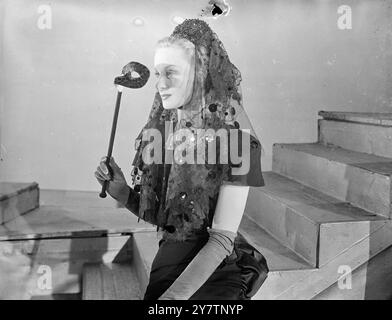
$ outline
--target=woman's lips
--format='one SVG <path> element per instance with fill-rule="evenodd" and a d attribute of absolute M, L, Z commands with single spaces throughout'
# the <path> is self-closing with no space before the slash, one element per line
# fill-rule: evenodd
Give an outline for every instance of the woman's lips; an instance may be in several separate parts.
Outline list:
<path fill-rule="evenodd" d="M 165 100 L 171 96 L 170 94 L 162 94 L 161 97 L 164 101 Z"/>

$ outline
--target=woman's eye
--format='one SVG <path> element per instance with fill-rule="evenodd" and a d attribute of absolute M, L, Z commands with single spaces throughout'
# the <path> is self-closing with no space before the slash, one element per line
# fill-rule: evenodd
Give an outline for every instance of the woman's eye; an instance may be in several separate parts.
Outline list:
<path fill-rule="evenodd" d="M 174 71 L 168 71 L 166 74 L 167 77 L 170 78 L 175 77 L 177 73 Z"/>
<path fill-rule="evenodd" d="M 155 76 L 158 77 L 159 77 L 159 73 L 157 72 L 155 72 Z"/>

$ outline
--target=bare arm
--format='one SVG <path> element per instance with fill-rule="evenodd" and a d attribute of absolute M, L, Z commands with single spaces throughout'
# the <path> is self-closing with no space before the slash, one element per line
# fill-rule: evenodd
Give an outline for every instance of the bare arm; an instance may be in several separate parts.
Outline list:
<path fill-rule="evenodd" d="M 249 186 L 222 185 L 220 190 L 212 227 L 209 231 L 210 237 L 206 244 L 194 258 L 183 272 L 159 299 L 162 300 L 182 300 L 189 299 L 208 279 L 225 258 L 232 253 L 235 237 L 244 212 L 249 190 Z"/>
<path fill-rule="evenodd" d="M 212 228 L 227 230 L 236 233 L 237 231 L 243 215 L 247 201 L 250 186 L 243 186 L 229 185 L 223 184 L 220 189 L 220 191 L 216 208 L 213 221 Z"/>

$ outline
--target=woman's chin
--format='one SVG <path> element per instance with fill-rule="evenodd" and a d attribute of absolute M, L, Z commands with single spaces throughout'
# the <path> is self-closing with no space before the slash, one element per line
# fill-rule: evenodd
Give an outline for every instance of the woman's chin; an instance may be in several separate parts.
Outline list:
<path fill-rule="evenodd" d="M 172 104 L 164 103 L 163 101 L 162 105 L 164 109 L 177 109 L 179 106 Z"/>

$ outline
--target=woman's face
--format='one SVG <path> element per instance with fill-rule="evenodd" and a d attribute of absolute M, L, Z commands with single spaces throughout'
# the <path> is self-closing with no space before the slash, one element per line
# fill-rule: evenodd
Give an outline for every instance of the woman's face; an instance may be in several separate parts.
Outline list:
<path fill-rule="evenodd" d="M 162 104 L 165 109 L 171 109 L 181 107 L 190 101 L 192 95 L 194 78 L 194 61 L 191 55 L 187 55 L 184 49 L 177 46 L 173 46 L 169 47 L 161 47 L 156 50 L 154 60 L 155 73 L 157 77 L 156 87 L 162 99 Z"/>

